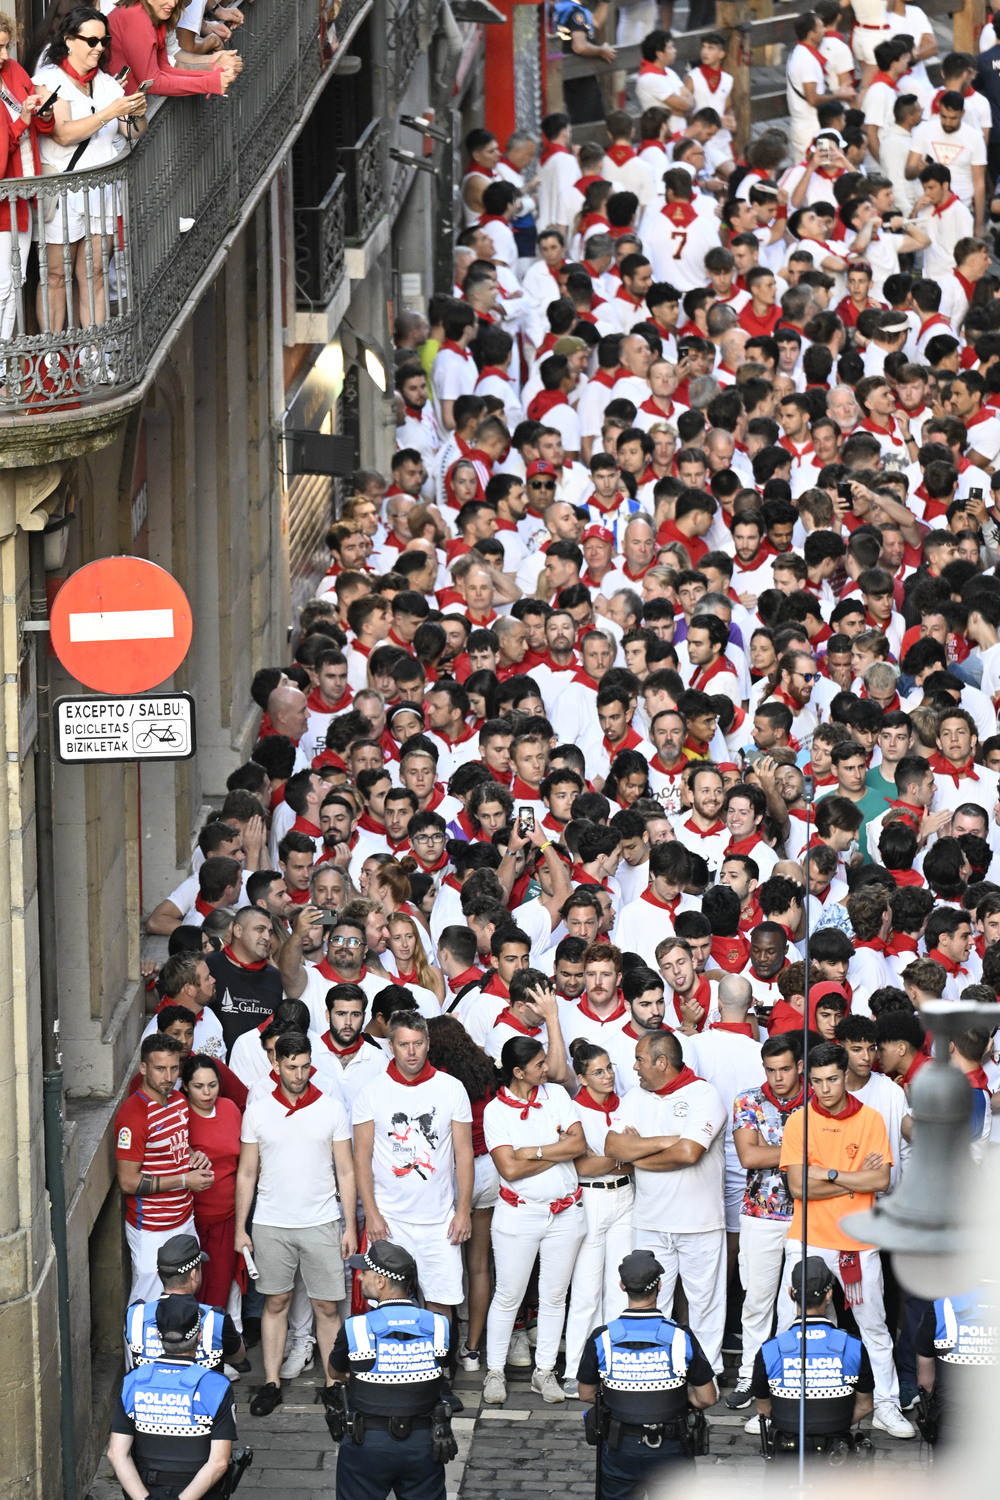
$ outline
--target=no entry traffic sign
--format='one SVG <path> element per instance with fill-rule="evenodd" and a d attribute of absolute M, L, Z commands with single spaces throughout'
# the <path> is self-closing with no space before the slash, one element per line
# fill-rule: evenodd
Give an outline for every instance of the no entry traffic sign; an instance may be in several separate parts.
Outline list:
<path fill-rule="evenodd" d="M 58 659 L 76 680 L 97 691 L 118 694 L 140 693 L 163 683 L 183 661 L 192 639 L 192 611 L 183 590 L 166 570 L 141 558 L 122 556 L 98 560 L 78 570 L 61 587 L 50 610 L 51 641 Z"/>

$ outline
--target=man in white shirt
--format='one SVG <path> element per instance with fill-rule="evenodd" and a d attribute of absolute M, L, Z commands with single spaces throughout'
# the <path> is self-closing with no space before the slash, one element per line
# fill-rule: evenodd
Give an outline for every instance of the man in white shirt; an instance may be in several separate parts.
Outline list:
<path fill-rule="evenodd" d="M 669 1313 L 678 1276 L 682 1279 L 689 1301 L 689 1322 L 715 1372 L 722 1372 L 721 1346 L 726 1304 L 725 1214 L 723 1196 L 725 1161 L 724 1148 L 727 1111 L 715 1089 L 685 1066 L 680 1042 L 673 1032 L 665 1031 L 641 1038 L 635 1049 L 635 1068 L 641 1087 L 629 1091 L 613 1115 L 604 1150 L 612 1157 L 635 1165 L 635 1201 L 633 1211 L 633 1248 L 652 1250 L 665 1269 L 658 1305 Z"/>
<path fill-rule="evenodd" d="M 905 1090 L 883 1073 L 874 1073 L 873 1066 L 878 1055 L 876 1023 L 869 1017 L 851 1013 L 838 1022 L 834 1032 L 835 1040 L 843 1046 L 848 1055 L 847 1087 L 849 1094 L 878 1112 L 883 1118 L 892 1151 L 889 1191 L 897 1187 L 901 1174 L 904 1143 L 908 1138 L 910 1108 Z"/>
<path fill-rule="evenodd" d="M 577 161 L 570 148 L 571 130 L 569 117 L 565 114 L 553 113 L 544 118 L 541 125 L 543 143 L 540 158 L 538 202 L 538 223 L 544 227 L 555 226 L 565 233 L 569 221 L 564 203 L 564 193 L 572 188 L 579 175 Z"/>
<path fill-rule="evenodd" d="M 948 90 L 940 99 L 938 113 L 914 129 L 911 151 L 906 168 L 908 177 L 916 178 L 924 166 L 930 162 L 947 167 L 951 174 L 952 189 L 966 208 L 973 212 L 976 236 L 982 236 L 985 204 L 986 147 L 982 132 L 976 125 L 965 123 L 965 101 L 960 93 Z"/>
<path fill-rule="evenodd" d="M 690 175 L 681 167 L 674 167 L 663 175 L 666 204 L 660 208 L 656 199 L 647 209 L 640 227 L 640 234 L 657 282 L 668 282 L 682 293 L 706 285 L 704 259 L 709 250 L 719 245 L 719 225 L 713 216 L 699 215 L 693 205 L 694 185 Z"/>
<path fill-rule="evenodd" d="M 880 131 L 894 123 L 894 103 L 899 94 L 898 81 L 909 68 L 912 46 L 901 38 L 893 38 L 879 43 L 875 50 L 875 59 L 878 70 L 864 95 L 865 129 L 871 156 L 880 163 Z"/>
<path fill-rule="evenodd" d="M 337 984 L 329 989 L 326 1002 L 329 1024 L 313 1054 L 318 1076 L 335 1076 L 351 1110 L 358 1094 L 371 1081 L 385 1071 L 389 1061 L 379 1044 L 368 1038 L 363 1031 L 369 999 L 359 984 Z"/>
<path fill-rule="evenodd" d="M 443 1313 L 463 1300 L 461 1244 L 471 1235 L 471 1202 L 475 1180 L 471 1130 L 472 1114 L 468 1094 L 456 1079 L 428 1065 L 429 1034 L 426 1019 L 413 1013 L 395 1012 L 388 1021 L 388 1037 L 392 1058 L 385 1073 L 361 1090 L 354 1104 L 354 1133 L 358 1183 L 369 1239 L 394 1239 L 416 1258 L 423 1292 L 429 1309 Z"/>
<path fill-rule="evenodd" d="M 314 1311 L 321 1369 L 325 1372 L 341 1320 L 337 1305 L 345 1296 L 344 1260 L 356 1250 L 356 1227 L 352 1213 L 342 1224 L 338 1202 L 354 1204 L 356 1193 L 350 1125 L 342 1105 L 311 1083 L 311 1047 L 306 1037 L 289 1031 L 277 1039 L 275 1064 L 280 1082 L 273 1091 L 249 1104 L 243 1117 L 235 1203 L 235 1248 L 252 1252 L 260 1274 L 258 1288 L 266 1297 L 262 1326 L 265 1382 L 250 1405 L 253 1415 L 269 1415 L 282 1400 L 280 1373 L 296 1271 L 300 1271 Z M 253 1240 L 245 1226 L 253 1203 Z"/>
<path fill-rule="evenodd" d="M 950 169 L 937 163 L 930 163 L 920 172 L 919 179 L 923 192 L 914 205 L 920 227 L 931 241 L 924 255 L 924 277 L 936 278 L 955 270 L 954 250 L 960 240 L 973 237 L 973 219 L 970 211 L 952 190 Z M 932 333 L 946 331 L 942 323 L 931 329 Z"/>
<path fill-rule="evenodd" d="M 455 428 L 454 405 L 459 396 L 474 394 L 479 372 L 467 346 L 475 336 L 478 325 L 473 308 L 457 302 L 454 307 L 449 307 L 443 319 L 444 338 L 434 359 L 431 372 L 431 382 L 435 413 L 440 427 L 449 432 Z"/>
<path fill-rule="evenodd" d="M 820 50 L 825 34 L 823 22 L 811 11 L 795 17 L 794 28 L 797 41 L 788 58 L 786 74 L 786 94 L 791 126 L 793 160 L 800 161 L 805 157 L 809 145 L 819 128 L 816 104 L 820 98 L 829 94 L 826 77 L 826 60 Z M 835 97 L 845 97 L 844 90 L 833 91 Z"/>

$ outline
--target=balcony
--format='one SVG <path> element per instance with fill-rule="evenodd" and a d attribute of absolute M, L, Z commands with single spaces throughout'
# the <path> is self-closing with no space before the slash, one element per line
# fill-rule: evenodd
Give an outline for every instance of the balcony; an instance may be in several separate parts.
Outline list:
<path fill-rule="evenodd" d="M 40 221 L 64 222 L 76 207 L 99 235 L 102 219 L 108 229 L 98 264 L 91 254 L 75 298 L 68 256 L 54 273 L 32 252 L 25 266 L 12 243 L 14 330 L 0 346 L 0 426 L 9 429 L 19 418 L 68 415 L 96 405 L 121 409 L 130 390 L 143 385 L 160 344 L 189 312 L 196 289 L 227 241 L 245 222 L 269 179 L 271 165 L 286 150 L 323 83 L 333 56 L 321 36 L 321 6 L 296 0 L 254 0 L 239 36 L 244 69 L 226 97 L 163 100 L 144 135 L 113 163 L 94 171 L 0 182 L 0 199 L 26 203 L 36 237 Z M 336 184 L 318 210 L 313 239 L 321 255 L 311 273 L 320 289 L 342 274 L 343 194 Z M 357 188 L 351 222 L 361 233 L 379 206 L 370 153 L 359 141 L 351 169 Z M 341 45 L 367 8 L 366 0 L 344 0 L 338 11 L 326 10 Z"/>

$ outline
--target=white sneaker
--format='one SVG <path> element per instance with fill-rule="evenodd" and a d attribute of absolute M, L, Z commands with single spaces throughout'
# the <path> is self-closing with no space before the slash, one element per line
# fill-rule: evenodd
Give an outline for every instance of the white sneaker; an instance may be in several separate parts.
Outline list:
<path fill-rule="evenodd" d="M 532 1355 L 527 1333 L 524 1329 L 516 1329 L 513 1333 L 508 1350 L 507 1361 L 511 1366 L 530 1368 L 533 1362 Z"/>
<path fill-rule="evenodd" d="M 228 1379 L 232 1382 L 238 1382 L 241 1377 L 239 1371 L 228 1364 L 224 1364 L 223 1368 L 223 1372 Z"/>
<path fill-rule="evenodd" d="M 744 1425 L 744 1431 L 750 1435 L 760 1435 L 760 1421 L 759 1414 L 751 1417 Z"/>
<path fill-rule="evenodd" d="M 301 1375 L 305 1369 L 309 1368 L 313 1362 L 313 1341 L 308 1339 L 294 1341 L 281 1367 L 281 1379 L 293 1379 Z"/>
<path fill-rule="evenodd" d="M 579 1399 L 579 1382 L 575 1379 L 564 1379 L 563 1384 L 563 1390 L 564 1394 L 567 1399 Z"/>
<path fill-rule="evenodd" d="M 911 1439 L 916 1435 L 916 1429 L 903 1415 L 898 1405 L 891 1401 L 884 1401 L 875 1406 L 872 1422 L 873 1427 L 877 1428 L 900 1440 Z"/>
<path fill-rule="evenodd" d="M 480 1368 L 480 1354 L 478 1350 L 470 1350 L 463 1342 L 460 1347 L 459 1354 L 459 1361 L 464 1371 L 471 1372 L 479 1372 Z"/>
<path fill-rule="evenodd" d="M 532 1391 L 541 1395 L 546 1403 L 553 1404 L 564 1401 L 566 1397 L 553 1371 L 536 1368 L 532 1376 L 531 1387 Z"/>
<path fill-rule="evenodd" d="M 507 1398 L 507 1390 L 503 1371 L 497 1370 L 489 1370 L 485 1379 L 482 1396 L 483 1405 L 503 1405 Z"/>

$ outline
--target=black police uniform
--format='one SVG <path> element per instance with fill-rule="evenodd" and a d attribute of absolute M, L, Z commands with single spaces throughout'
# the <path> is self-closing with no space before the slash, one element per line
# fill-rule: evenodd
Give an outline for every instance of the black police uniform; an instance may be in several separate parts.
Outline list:
<path fill-rule="evenodd" d="M 867 1352 L 862 1343 L 819 1316 L 806 1316 L 806 1452 L 812 1454 L 841 1456 L 847 1451 L 870 1451 L 866 1442 L 860 1447 L 851 1431 L 856 1394 L 874 1392 L 874 1379 Z M 756 1355 L 751 1382 L 751 1395 L 758 1400 L 771 1400 L 769 1453 L 799 1453 L 799 1405 L 801 1385 L 801 1325 L 799 1320 L 791 1329 L 766 1342 Z"/>
<path fill-rule="evenodd" d="M 219 1369 L 239 1352 L 243 1339 L 230 1316 L 221 1308 L 200 1304 L 202 1323 L 196 1362 L 208 1368 Z M 133 1365 L 140 1365 L 162 1357 L 163 1347 L 156 1323 L 157 1307 L 162 1297 L 156 1301 L 132 1303 L 127 1310 L 125 1322 L 125 1342 Z"/>
<path fill-rule="evenodd" d="M 926 1312 L 916 1335 L 916 1353 L 935 1360 L 935 1380 L 932 1398 L 918 1422 L 923 1437 L 942 1446 L 956 1436 L 962 1411 L 969 1411 L 977 1399 L 982 1369 L 1000 1364 L 1000 1287 L 988 1286 L 960 1296 L 937 1299 Z"/>
<path fill-rule="evenodd" d="M 564 80 L 563 89 L 565 109 L 571 123 L 578 124 L 603 119 L 606 109 L 596 76 Z M 553 7 L 552 19 L 553 29 L 569 55 L 572 51 L 572 36 L 577 31 L 590 43 L 596 45 L 597 39 L 589 9 L 577 0 L 558 0 Z"/>
<path fill-rule="evenodd" d="M 152 1500 L 174 1500 L 209 1459 L 212 1441 L 237 1440 L 232 1387 L 227 1377 L 192 1360 L 157 1359 L 130 1371 L 125 1377 L 112 1420 L 111 1431 L 133 1436 L 132 1457 Z M 210 1500 L 223 1493 L 222 1482 L 206 1493 Z"/>
<path fill-rule="evenodd" d="M 330 1357 L 331 1371 L 349 1375 L 348 1402 L 352 1416 L 351 1429 L 340 1444 L 336 1474 L 336 1500 L 385 1500 L 391 1490 L 399 1500 L 446 1500 L 445 1466 L 434 1457 L 434 1413 L 445 1392 L 444 1370 L 449 1348 L 449 1320 L 417 1305 L 410 1299 L 388 1299 L 366 1314 L 348 1319 L 336 1338 Z"/>
<path fill-rule="evenodd" d="M 595 1330 L 586 1343 L 578 1370 L 579 1382 L 601 1388 L 596 1416 L 588 1412 L 588 1421 L 596 1419 L 600 1425 L 601 1500 L 625 1500 L 663 1463 L 694 1459 L 694 1449 L 687 1425 L 688 1410 L 687 1385 L 707 1385 L 714 1379 L 712 1368 L 691 1330 L 664 1317 L 658 1309 L 628 1309 L 614 1321 Z"/>

